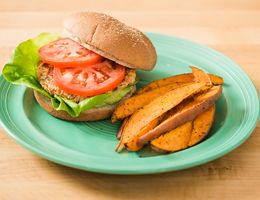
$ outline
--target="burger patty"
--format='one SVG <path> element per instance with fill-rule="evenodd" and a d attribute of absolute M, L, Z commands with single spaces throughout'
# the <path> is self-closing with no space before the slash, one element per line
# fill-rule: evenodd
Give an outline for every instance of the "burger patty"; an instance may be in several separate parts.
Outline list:
<path fill-rule="evenodd" d="M 85 96 L 82 96 L 71 94 L 68 93 L 58 87 L 55 83 L 53 77 L 53 67 L 50 65 L 45 63 L 41 63 L 38 65 L 37 74 L 38 80 L 41 85 L 44 89 L 46 91 L 50 94 L 53 95 L 55 94 L 60 96 L 78 103 L 79 102 L 89 97 Z M 136 77 L 136 73 L 134 69 L 131 69 L 127 68 L 124 80 L 120 83 L 116 89 L 125 87 L 129 85 L 133 85 L 135 82 Z"/>

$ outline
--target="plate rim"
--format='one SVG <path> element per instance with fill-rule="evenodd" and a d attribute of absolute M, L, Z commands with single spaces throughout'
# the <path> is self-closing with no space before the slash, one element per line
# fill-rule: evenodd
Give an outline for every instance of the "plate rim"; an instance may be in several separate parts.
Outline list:
<path fill-rule="evenodd" d="M 251 134 L 255 128 L 259 119 L 260 114 L 259 107 L 259 102 L 258 105 L 258 113 L 256 119 L 242 139 L 241 139 L 227 148 L 213 155 L 206 156 L 202 159 L 198 159 L 197 162 L 189 163 L 181 167 L 175 169 L 171 166 L 165 167 L 161 170 L 151 168 L 151 170 L 146 169 L 142 170 L 139 169 L 135 171 L 123 170 L 116 171 L 113 169 L 94 169 L 87 166 L 82 166 L 71 163 L 68 163 L 62 159 L 48 155 L 47 153 L 40 150 L 22 140 L 17 136 L 12 131 L 4 122 L 4 121 L 0 116 L 0 124 L 3 128 L 16 142 L 20 144 L 34 153 L 54 162 L 71 167 L 89 171 L 110 174 L 150 174 L 159 173 L 184 169 L 192 167 L 206 163 L 216 159 L 228 153 L 236 148 L 244 142 Z M 247 79 L 247 83 L 250 84 L 251 88 L 259 99 L 258 95 L 257 90 L 252 81 L 243 69 L 237 64 L 228 57 L 217 51 L 205 45 L 202 45 L 182 38 L 156 33 L 147 32 L 148 36 L 159 37 L 166 37 L 172 39 L 179 40 L 182 42 L 191 44 L 204 49 L 212 53 L 217 55 L 231 63 L 232 65 L 242 73 L 243 77 Z M 0 80 L 4 78 L 1 74 Z M 8 84 L 12 85 L 9 87 L 16 87 L 9 83 Z M 146 158 L 141 158 L 144 159 Z"/>

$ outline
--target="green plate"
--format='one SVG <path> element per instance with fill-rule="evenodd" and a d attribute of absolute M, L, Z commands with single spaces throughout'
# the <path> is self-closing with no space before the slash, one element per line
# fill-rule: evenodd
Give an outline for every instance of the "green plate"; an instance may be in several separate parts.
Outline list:
<path fill-rule="evenodd" d="M 223 94 L 217 103 L 215 120 L 213 126 L 207 139 L 195 146 L 179 152 L 164 155 L 156 153 L 147 148 L 138 153 L 130 152 L 116 153 L 114 150 L 118 142 L 115 136 L 119 124 L 111 124 L 109 120 L 87 123 L 76 123 L 59 120 L 49 115 L 36 103 L 31 90 L 20 86 L 14 86 L 5 81 L 1 75 L 0 80 L 0 115 L 1 123 L 7 133 L 19 143 L 33 152 L 49 160 L 68 166 L 85 170 L 96 172 L 116 174 L 142 174 L 157 173 L 178 170 L 195 166 L 208 162 L 224 155 L 237 147 L 248 138 L 255 127 L 259 117 L 259 98 L 256 90 L 252 82 L 241 68 L 227 57 L 207 47 L 192 42 L 177 38 L 153 33 L 148 33 L 148 35 L 156 47 L 158 55 L 158 61 L 155 69 L 151 72 L 138 72 L 139 76 L 141 80 L 138 86 L 143 85 L 153 80 L 177 74 L 190 72 L 190 65 L 198 66 L 208 72 L 222 76 L 225 81 Z"/>

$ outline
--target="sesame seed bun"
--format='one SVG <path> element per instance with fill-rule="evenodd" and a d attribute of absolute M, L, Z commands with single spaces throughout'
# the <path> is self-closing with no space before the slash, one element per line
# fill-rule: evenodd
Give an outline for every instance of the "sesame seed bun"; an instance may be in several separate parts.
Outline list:
<path fill-rule="evenodd" d="M 83 12 L 74 14 L 67 18 L 64 22 L 64 36 L 69 37 L 84 44 L 85 47 L 117 63 L 130 68 L 146 70 L 152 70 L 155 66 L 157 57 L 155 49 L 153 45 L 149 39 L 140 31 L 134 28 L 128 26 L 114 18 L 108 15 L 94 12 Z"/>

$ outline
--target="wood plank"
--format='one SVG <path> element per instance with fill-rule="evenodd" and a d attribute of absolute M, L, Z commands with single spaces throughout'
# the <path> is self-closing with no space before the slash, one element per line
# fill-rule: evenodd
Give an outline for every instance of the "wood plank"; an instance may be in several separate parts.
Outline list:
<path fill-rule="evenodd" d="M 0 169 L 2 173 L 0 175 L 1 183 L 0 181 L 1 194 L 7 199 L 32 199 L 37 196 L 37 199 L 59 198 L 66 199 L 78 197 L 77 199 L 83 199 L 87 197 L 90 199 L 125 199 L 127 194 L 127 199 L 142 199 L 146 198 L 159 199 L 166 197 L 163 199 L 172 199 L 172 192 L 177 197 L 183 199 L 214 199 L 220 195 L 222 199 L 253 199 L 260 194 L 256 188 L 260 183 L 259 177 L 260 171 L 258 158 L 260 145 L 260 135 L 256 133 L 260 131 L 259 125 L 253 135 L 240 147 L 231 153 L 217 160 L 201 166 L 186 170 L 155 175 L 131 176 L 119 176 L 91 173 L 69 168 L 52 163 L 34 155 L 13 142 L 10 138 L 7 138 L 8 143 L 0 146 Z M 16 149 L 16 152 L 10 150 L 10 148 Z M 151 188 L 156 191 L 151 193 Z M 243 188 L 239 190 L 239 186 Z M 16 196 L 12 191 L 15 191 Z"/>
<path fill-rule="evenodd" d="M 19 1 L 11 0 L 1 0 L 0 7 L 0 11 L 8 12 L 13 11 L 45 11 L 43 10 L 52 11 L 59 11 L 63 10 L 68 11 L 93 10 L 98 10 L 102 12 L 106 12 L 111 10 L 128 11 L 126 10 L 135 11 L 158 10 L 167 10 L 171 11 L 186 10 L 190 11 L 197 10 L 201 11 L 206 10 L 260 10 L 260 2 L 257 0 L 250 0 L 252 1 L 244 0 L 212 0 L 214 1 L 196 0 L 183 1 L 175 0 L 163 0 L 157 1 L 145 0 L 139 1 L 141 0 L 129 0 L 97 1 L 93 2 L 93 0 L 74 0 L 73 3 L 69 0 L 64 0 L 46 1 L 36 0 L 32 1 L 28 0 Z"/>
<path fill-rule="evenodd" d="M 17 200 L 24 199 L 28 200 L 63 199 L 106 199 L 110 200 L 121 199 L 179 199 L 183 200 L 194 199 L 204 200 L 217 199 L 228 200 L 232 199 L 255 200 L 260 197 L 259 187 L 260 183 L 260 121 L 251 137 L 237 149 L 221 158 L 198 167 L 180 171 L 154 175 L 132 176 L 117 176 L 92 173 L 64 167 L 41 158 L 35 155 L 18 144 L 6 134 L 0 126 L 0 200 Z M 14 47 L 22 41 L 35 36 L 41 32 L 61 32 L 63 18 L 72 12 L 83 10 L 105 12 L 114 16 L 128 24 L 135 26 L 144 31 L 156 32 L 184 38 L 210 46 L 228 56 L 241 66 L 253 81 L 258 91 L 260 91 L 260 81 L 259 77 L 260 71 L 260 0 L 191 0 L 187 1 L 171 0 L 152 1 L 148 0 L 139 1 L 125 0 L 102 1 L 78 0 L 71 1 L 67 0 L 44 1 L 16 0 L 0 0 L 0 71 L 9 58 Z"/>
<path fill-rule="evenodd" d="M 208 10 L 203 12 L 197 11 L 176 11 L 174 12 L 165 10 L 147 11 L 131 11 L 109 11 L 105 13 L 112 15 L 117 18 L 128 24 L 132 24 L 133 26 L 142 27 L 142 26 L 153 27 L 156 23 L 156 27 L 185 27 L 189 26 L 193 27 L 197 26 L 204 27 L 208 27 L 221 28 L 228 27 L 234 28 L 245 27 L 260 26 L 260 12 L 256 11 L 227 11 L 223 10 L 219 11 L 210 11 Z M 33 24 L 33 28 L 50 27 L 55 28 L 62 25 L 62 20 L 72 12 L 62 11 L 57 12 L 53 11 L 30 11 L 28 12 L 1 12 L 0 15 L 1 28 L 32 28 Z M 240 18 L 240 20 L 236 19 Z"/>

